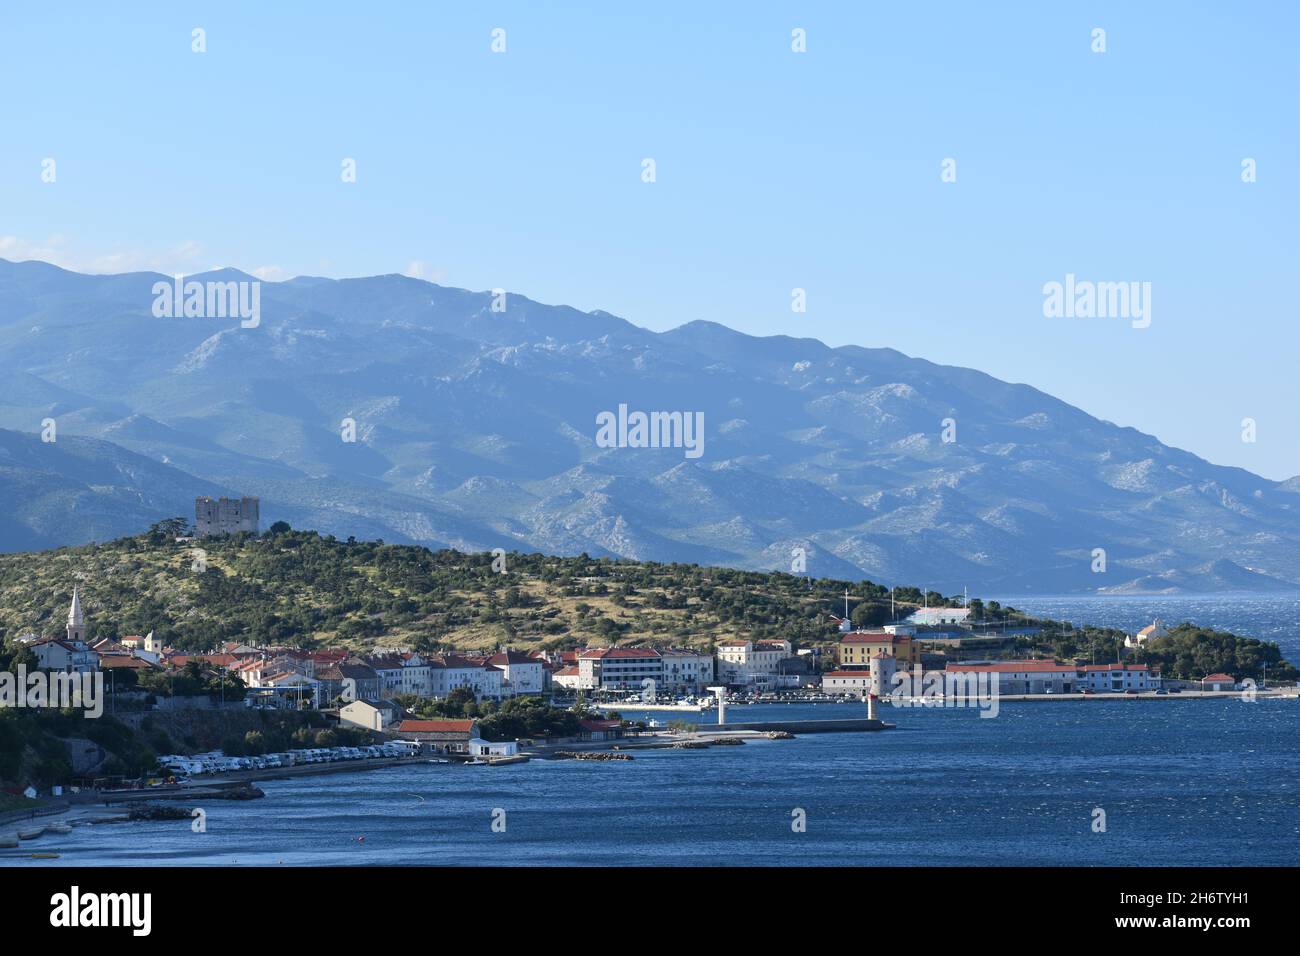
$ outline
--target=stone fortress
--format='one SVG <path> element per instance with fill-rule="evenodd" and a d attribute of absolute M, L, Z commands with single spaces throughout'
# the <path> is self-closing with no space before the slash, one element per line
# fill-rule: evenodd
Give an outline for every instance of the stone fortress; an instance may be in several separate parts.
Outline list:
<path fill-rule="evenodd" d="M 257 534 L 259 530 L 259 498 L 246 496 L 236 499 L 223 497 L 216 499 L 206 496 L 200 496 L 195 501 L 195 537 L 206 537 L 244 532 Z"/>

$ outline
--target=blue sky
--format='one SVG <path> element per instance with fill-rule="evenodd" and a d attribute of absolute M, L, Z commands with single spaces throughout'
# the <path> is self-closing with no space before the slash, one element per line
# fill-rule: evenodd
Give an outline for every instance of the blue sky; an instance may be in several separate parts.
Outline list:
<path fill-rule="evenodd" d="M 193 271 L 228 264 L 269 277 L 410 272 L 472 290 L 499 286 L 544 301 L 609 311 L 660 331 L 702 317 L 754 334 L 792 334 L 898 350 L 1040 387 L 1105 419 L 1139 428 L 1210 459 L 1279 478 L 1300 474 L 1300 425 L 1296 381 L 1299 68 L 1291 48 L 1300 16 L 1290 3 L 659 4 L 74 4 L 54 15 L 45 4 L 9 5 L 0 39 L 0 71 L 10 92 L 0 133 L 0 257 L 45 259 L 84 271 Z M 1124 319 L 1045 319 L 1042 286 L 1070 272 L 1085 280 L 1152 282 L 1152 326 L 1135 330 Z M 792 288 L 807 289 L 808 312 L 791 313 Z M 790 52 L 794 27 L 807 30 L 807 53 Z M 505 28 L 507 53 L 491 53 L 491 30 Z M 1241 161 L 1256 159 L 1258 182 L 1241 182 Z M 206 30 L 207 53 L 191 52 L 192 28 Z M 341 182 L 341 161 L 357 160 L 357 183 Z M 957 182 L 940 182 L 940 163 L 955 158 Z M 1240 440 L 1244 417 L 1257 420 L 1257 442 Z M 1091 52 L 1093 28 L 1106 29 L 1106 53 Z M 57 181 L 41 182 L 41 161 L 55 158 Z M 641 182 L 644 157 L 656 160 L 657 182 Z"/>

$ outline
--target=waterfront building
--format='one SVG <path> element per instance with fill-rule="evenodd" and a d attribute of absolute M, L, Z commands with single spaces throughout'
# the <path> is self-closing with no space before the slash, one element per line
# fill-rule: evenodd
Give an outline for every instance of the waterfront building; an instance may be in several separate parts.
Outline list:
<path fill-rule="evenodd" d="M 654 680 L 657 686 L 663 683 L 663 659 L 659 652 L 652 648 L 602 648 L 585 650 L 578 653 L 577 663 L 579 670 L 578 688 L 585 690 L 641 690 L 646 679 Z"/>
<path fill-rule="evenodd" d="M 421 720 L 405 719 L 396 724 L 395 732 L 403 738 L 420 742 L 425 753 L 468 753 L 471 739 L 480 737 L 478 722 L 471 719 Z"/>
<path fill-rule="evenodd" d="M 599 719 L 595 720 L 584 720 L 579 722 L 579 735 L 582 740 L 597 741 L 604 741 L 618 739 L 623 736 L 623 729 L 620 721 L 611 719 Z"/>
<path fill-rule="evenodd" d="M 782 686 L 798 686 L 799 680 L 781 672 L 781 662 L 794 656 L 791 642 L 783 640 L 753 641 L 743 639 L 729 639 L 716 644 L 717 664 L 716 672 L 719 680 L 729 686 L 753 686 L 760 689 L 770 689 Z"/>
<path fill-rule="evenodd" d="M 1131 690 L 1137 692 L 1152 691 L 1160 688 L 1161 680 L 1158 673 L 1152 673 L 1146 664 L 1117 664 L 1087 665 L 1080 668 L 1080 689 L 1087 689 L 1096 692 L 1109 692 L 1118 693 Z"/>
<path fill-rule="evenodd" d="M 841 669 L 868 668 L 872 658 L 879 654 L 895 658 L 899 665 L 909 667 L 920 660 L 919 644 L 910 636 L 881 630 L 842 632 L 836 648 L 836 659 Z"/>
<path fill-rule="evenodd" d="M 1229 691 L 1237 689 L 1237 683 L 1234 678 L 1230 675 L 1222 673 L 1216 673 L 1207 676 L 1201 680 L 1202 689 L 1214 691 Z"/>
<path fill-rule="evenodd" d="M 478 738 L 471 738 L 468 743 L 468 753 L 474 756 L 516 756 L 518 752 L 518 741 L 493 742 Z"/>
<path fill-rule="evenodd" d="M 659 651 L 662 661 L 662 675 L 660 681 L 660 689 L 669 693 L 700 693 L 714 682 L 714 659 L 712 655 L 682 648 L 670 648 Z"/>
<path fill-rule="evenodd" d="M 828 672 L 822 675 L 822 691 L 829 694 L 851 694 L 864 698 L 870 689 L 871 681 L 870 667 L 859 670 L 840 670 Z"/>
<path fill-rule="evenodd" d="M 1079 689 L 1080 671 L 1076 665 L 1064 664 L 1051 660 L 1013 660 L 1009 661 L 974 662 L 949 662 L 944 670 L 950 674 L 974 674 L 985 673 L 996 676 L 998 693 L 1004 695 L 1016 695 L 1054 693 L 1072 693 Z"/>

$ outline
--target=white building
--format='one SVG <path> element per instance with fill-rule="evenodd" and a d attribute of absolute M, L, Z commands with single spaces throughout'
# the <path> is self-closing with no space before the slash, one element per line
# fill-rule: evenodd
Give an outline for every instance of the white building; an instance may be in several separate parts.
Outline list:
<path fill-rule="evenodd" d="M 822 677 L 822 690 L 829 694 L 851 694 L 865 698 L 871 684 L 871 675 L 869 670 L 856 670 L 854 671 L 835 671 L 824 673 Z"/>
<path fill-rule="evenodd" d="M 957 624 L 966 624 L 970 615 L 970 608 L 957 608 L 937 607 L 917 609 L 909 616 L 908 621 L 916 625 Z"/>
<path fill-rule="evenodd" d="M 1124 643 L 1125 647 L 1130 649 L 1141 647 L 1150 639 L 1168 636 L 1169 633 L 1160 619 L 1156 618 L 1153 623 L 1144 627 L 1138 631 L 1136 635 L 1126 635 Z"/>
<path fill-rule="evenodd" d="M 504 671 L 486 664 L 459 656 L 447 654 L 428 658 L 428 664 L 430 669 L 431 697 L 444 698 L 457 688 L 467 688 L 472 691 L 476 699 L 501 699 L 503 692 Z"/>
<path fill-rule="evenodd" d="M 716 646 L 717 658 L 717 678 L 723 683 L 729 685 L 776 687 L 783 683 L 780 678 L 780 663 L 794 655 L 790 641 L 753 641 L 742 639 L 720 641 Z"/>
<path fill-rule="evenodd" d="M 420 697 L 433 697 L 433 669 L 430 660 L 414 652 L 405 652 L 400 655 L 401 664 L 400 673 L 400 693 Z"/>
<path fill-rule="evenodd" d="M 1080 688 L 1097 692 L 1120 693 L 1132 690 L 1136 692 L 1152 691 L 1160 688 L 1161 682 L 1159 674 L 1150 672 L 1146 664 L 1108 664 L 1106 665 L 1087 665 L 1080 668 Z"/>
<path fill-rule="evenodd" d="M 553 682 L 567 690 L 573 691 L 581 689 L 582 680 L 580 668 L 576 665 L 571 665 L 557 670 L 552 676 Z"/>
<path fill-rule="evenodd" d="M 949 674 L 987 673 L 991 681 L 996 680 L 997 693 L 1004 695 L 1016 695 L 1054 693 L 1074 693 L 1079 689 L 1080 673 L 1076 665 L 1064 664 L 1050 660 L 1013 660 L 979 663 L 949 662 L 944 671 Z"/>
<path fill-rule="evenodd" d="M 375 672 L 380 682 L 381 688 L 381 697 L 390 698 L 402 693 L 402 678 L 403 662 L 400 656 L 395 654 L 387 654 L 367 657 L 366 662 Z"/>
<path fill-rule="evenodd" d="M 68 615 L 65 638 L 51 637 L 38 640 L 28 645 L 36 656 L 40 669 L 70 673 L 92 672 L 98 669 L 98 656 L 86 641 L 84 616 L 79 597 L 79 589 L 75 586 Z"/>
<path fill-rule="evenodd" d="M 514 651 L 504 651 L 491 656 L 487 662 L 490 666 L 500 669 L 504 676 L 503 693 L 507 696 L 533 695 L 542 693 L 545 686 L 545 667 L 542 660 Z"/>
<path fill-rule="evenodd" d="M 640 690 L 645 686 L 643 682 L 648 679 L 659 685 L 663 683 L 663 659 L 659 652 L 651 648 L 605 648 L 584 650 L 578 656 L 579 679 L 577 688 L 587 690 Z"/>
<path fill-rule="evenodd" d="M 396 722 L 401 720 L 403 715 L 401 709 L 390 700 L 356 700 L 348 703 L 339 709 L 340 723 L 375 731 L 383 731 Z"/>
<path fill-rule="evenodd" d="M 470 739 L 468 743 L 468 753 L 474 756 L 515 756 L 518 751 L 517 741 L 494 742 L 475 737 Z"/>
<path fill-rule="evenodd" d="M 714 683 L 715 666 L 713 656 L 688 649 L 672 648 L 660 651 L 662 663 L 661 689 L 668 692 L 683 692 L 698 693 Z"/>

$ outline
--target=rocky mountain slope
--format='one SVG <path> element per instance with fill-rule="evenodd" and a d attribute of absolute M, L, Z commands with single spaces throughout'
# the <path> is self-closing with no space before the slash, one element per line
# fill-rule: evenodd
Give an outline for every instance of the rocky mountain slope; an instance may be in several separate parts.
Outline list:
<path fill-rule="evenodd" d="M 472 293 L 399 276 L 262 283 L 260 324 L 244 329 L 238 319 L 153 317 L 155 275 L 84 276 L 44 264 L 0 262 L 0 426 L 30 433 L 54 417 L 61 435 L 99 438 L 171 470 L 171 480 L 141 471 L 130 488 L 141 504 L 133 531 L 154 507 L 191 515 L 186 482 L 262 496 L 264 524 L 280 518 L 329 533 L 479 550 L 497 547 L 789 570 L 802 562 L 808 574 L 925 583 L 943 591 L 1025 592 L 1300 588 L 1300 486 L 1212 464 L 1140 432 L 1101 421 L 1038 390 L 879 348 L 840 347 L 789 337 L 755 338 L 700 320 L 658 335 L 606 313 L 539 304 L 516 294 Z M 702 455 L 685 448 L 603 447 L 597 443 L 599 414 L 627 411 L 703 413 Z M 0 477 L 29 510 L 52 515 L 62 507 L 62 444 L 31 474 Z M 94 523 L 46 518 L 23 525 L 48 531 L 5 534 L 5 550 L 99 537 Z M 194 278 L 203 281 L 252 281 L 229 270 Z M 1097 548 L 1105 549 L 1106 572 L 1092 571 Z M 346 419 L 354 423 L 356 441 L 345 441 Z"/>

